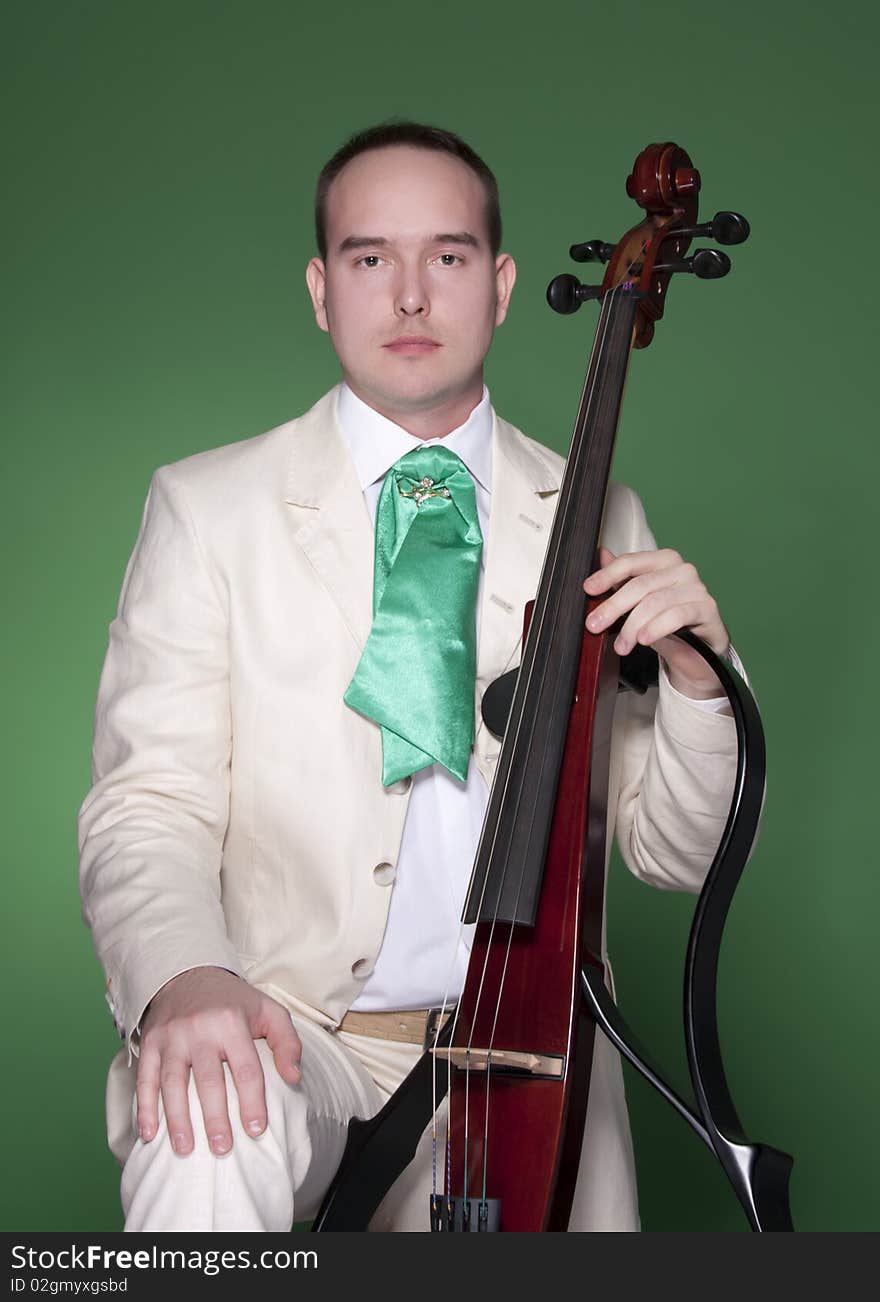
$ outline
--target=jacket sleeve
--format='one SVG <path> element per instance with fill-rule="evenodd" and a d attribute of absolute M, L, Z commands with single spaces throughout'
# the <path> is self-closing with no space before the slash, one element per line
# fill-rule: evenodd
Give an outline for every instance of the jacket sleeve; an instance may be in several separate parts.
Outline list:
<path fill-rule="evenodd" d="M 735 725 L 729 711 L 711 712 L 672 689 L 661 659 L 658 686 L 639 697 L 629 692 L 620 697 L 620 725 L 623 729 L 621 777 L 615 826 L 616 838 L 625 863 L 638 878 L 662 888 L 699 892 L 719 842 L 732 796 L 737 762 Z M 616 487 L 630 498 L 618 515 L 620 524 L 608 544 L 615 552 L 654 549 L 656 545 L 639 498 L 633 491 Z"/>
<path fill-rule="evenodd" d="M 98 689 L 92 755 L 92 786 L 79 811 L 80 886 L 84 915 L 107 979 L 107 1001 L 131 1059 L 133 1034 L 150 999 L 172 976 L 198 965 L 217 965 L 243 976 L 238 958 L 228 937 L 220 897 L 221 852 L 228 818 L 231 739 L 226 606 L 220 587 L 211 579 L 192 519 L 171 467 L 162 467 L 152 477 L 138 538 L 127 566 Z"/>

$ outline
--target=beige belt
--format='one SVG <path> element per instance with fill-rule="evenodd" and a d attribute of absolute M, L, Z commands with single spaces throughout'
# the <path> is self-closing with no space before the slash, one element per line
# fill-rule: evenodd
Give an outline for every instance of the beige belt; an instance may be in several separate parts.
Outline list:
<path fill-rule="evenodd" d="M 425 1049 L 446 1022 L 454 1009 L 447 1009 L 445 1013 L 439 1008 L 380 1012 L 366 1012 L 348 1011 L 336 1029 L 354 1034 L 401 1042 L 421 1044 Z"/>

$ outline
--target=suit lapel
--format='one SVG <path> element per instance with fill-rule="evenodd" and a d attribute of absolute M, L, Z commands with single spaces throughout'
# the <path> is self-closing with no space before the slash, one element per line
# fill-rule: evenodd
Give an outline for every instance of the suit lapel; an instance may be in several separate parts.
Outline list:
<path fill-rule="evenodd" d="M 290 507 L 295 531 L 295 538 L 338 607 L 344 621 L 357 645 L 362 648 L 369 634 L 372 619 L 373 550 L 374 536 L 364 498 L 337 420 L 337 385 L 295 424 L 284 495 Z"/>
<path fill-rule="evenodd" d="M 493 425 L 491 518 L 486 550 L 477 675 L 477 727 L 476 750 L 481 754 L 489 738 L 478 710 L 482 695 L 493 680 L 519 662 L 525 604 L 535 596 L 558 495 L 562 462 L 555 466 L 543 458 L 521 432 L 495 415 Z"/>

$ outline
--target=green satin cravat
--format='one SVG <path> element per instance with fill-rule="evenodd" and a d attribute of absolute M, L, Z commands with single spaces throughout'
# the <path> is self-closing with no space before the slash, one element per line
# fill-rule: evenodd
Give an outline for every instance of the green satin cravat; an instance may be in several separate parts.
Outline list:
<path fill-rule="evenodd" d="M 347 705 L 381 725 L 384 786 L 438 762 L 464 782 L 474 737 L 474 691 L 476 667 L 476 602 L 482 543 L 473 481 L 460 458 L 440 444 L 415 449 L 392 465 L 381 488 L 376 514 L 373 613 L 373 626 L 355 673 L 343 699 Z"/>

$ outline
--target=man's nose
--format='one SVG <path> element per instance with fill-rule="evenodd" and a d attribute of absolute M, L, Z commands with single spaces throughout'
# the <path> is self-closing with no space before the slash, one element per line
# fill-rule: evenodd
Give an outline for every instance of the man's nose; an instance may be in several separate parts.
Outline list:
<path fill-rule="evenodd" d="M 421 315 L 428 315 L 430 308 L 430 302 L 426 287 L 418 270 L 414 268 L 403 268 L 401 272 L 396 294 L 395 309 L 397 313 L 408 316 Z"/>

